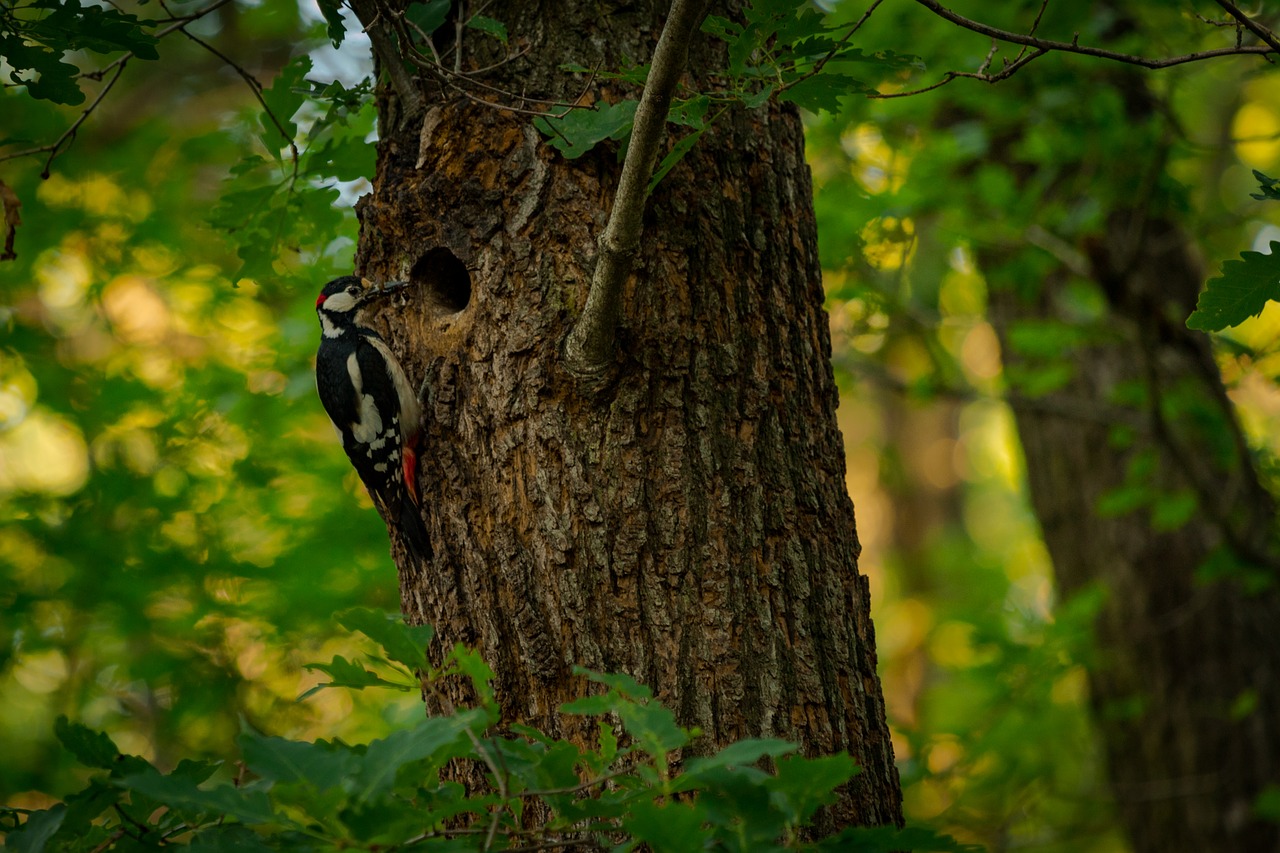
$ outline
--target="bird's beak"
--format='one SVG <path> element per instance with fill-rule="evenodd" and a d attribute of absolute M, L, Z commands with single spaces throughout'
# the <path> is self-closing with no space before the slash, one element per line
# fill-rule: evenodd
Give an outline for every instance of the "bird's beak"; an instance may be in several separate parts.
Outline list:
<path fill-rule="evenodd" d="M 378 299 L 409 286 L 409 282 L 403 281 L 395 281 L 378 284 L 373 283 L 366 279 L 361 279 L 366 289 L 366 300 Z"/>

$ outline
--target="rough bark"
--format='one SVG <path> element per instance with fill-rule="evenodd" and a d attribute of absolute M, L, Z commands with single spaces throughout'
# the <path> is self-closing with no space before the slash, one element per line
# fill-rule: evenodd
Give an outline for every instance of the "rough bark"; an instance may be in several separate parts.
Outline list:
<path fill-rule="evenodd" d="M 557 716 L 556 707 L 589 689 L 571 666 L 631 673 L 705 736 L 697 747 L 706 751 L 750 735 L 798 740 L 809 755 L 849 750 L 863 769 L 831 813 L 836 825 L 899 821 L 900 797 L 878 679 L 866 581 L 857 571 L 858 546 L 835 410 L 837 404 L 801 127 L 795 112 L 773 107 L 727 117 L 663 183 L 651 202 L 641 256 L 624 292 L 618 358 L 608 382 L 586 387 L 563 369 L 561 346 L 585 299 L 618 169 L 615 150 L 600 150 L 568 162 L 546 145 L 524 115 L 476 103 L 446 85 L 424 83 L 426 115 L 396 126 L 396 95 L 385 92 L 375 191 L 361 203 L 360 273 L 378 279 L 407 277 L 420 286 L 404 306 L 383 313 L 386 332 L 412 378 L 424 380 L 423 512 L 436 552 L 431 566 L 400 564 L 403 605 L 410 618 L 435 624 L 441 642 L 475 644 L 493 667 L 504 718 L 577 739 L 592 735 L 578 720 Z M 508 91 L 560 96 L 583 84 L 555 70 L 564 61 L 608 68 L 647 58 L 657 37 L 665 3 L 640 3 L 607 15 L 596 2 L 550 4 L 492 3 L 484 14 L 503 20 L 528 53 L 484 79 Z M 694 44 L 691 75 L 706 74 L 708 45 Z"/>
<path fill-rule="evenodd" d="M 1154 201 L 1144 207 L 1114 210 L 1104 231 L 1080 239 L 1075 247 L 1109 303 L 1109 312 L 1089 344 L 1062 354 L 1074 370 L 1070 382 L 1045 396 L 1014 405 L 1033 501 L 1064 597 L 1100 583 L 1107 595 L 1097 626 L 1098 658 L 1090 672 L 1092 700 L 1105 745 L 1119 815 L 1136 852 L 1280 851 L 1280 826 L 1257 819 L 1252 806 L 1264 787 L 1280 782 L 1280 645 L 1273 641 L 1280 611 L 1271 552 L 1275 505 L 1260 484 L 1205 336 L 1184 327 L 1204 277 L 1189 234 L 1168 218 L 1168 208 Z M 1080 322 L 1062 295 L 1072 272 L 1060 267 L 1027 299 L 1027 282 L 992 280 L 991 314 L 1004 346 L 1007 366 L 1020 364 L 1008 332 L 1027 318 Z M 1098 515 L 1099 500 L 1125 484 L 1129 466 L 1145 455 L 1150 463 L 1150 485 L 1162 493 L 1194 495 L 1198 507 L 1190 520 L 1174 529 L 1161 529 L 1146 508 L 1109 518 Z M 1140 80 L 1118 76 L 1136 122 L 1149 114 L 1150 101 Z M 1217 551 L 1250 568 L 1223 579 L 1204 580 L 1200 571 Z M 987 248 L 980 253 L 985 267 L 998 271 L 1011 252 Z M 1274 579 L 1261 589 L 1248 589 L 1244 576 L 1261 568 Z M 1129 174 L 1159 171 L 1160 160 L 1148 164 L 1124 162 Z M 1071 182 L 1056 185 L 1061 200 Z M 1117 426 L 1130 436 L 1117 441 Z"/>

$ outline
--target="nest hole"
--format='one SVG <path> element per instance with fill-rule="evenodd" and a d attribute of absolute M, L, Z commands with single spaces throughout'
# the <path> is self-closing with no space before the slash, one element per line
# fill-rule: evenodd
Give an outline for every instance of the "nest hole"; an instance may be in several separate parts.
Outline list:
<path fill-rule="evenodd" d="M 414 265 L 410 274 L 412 282 L 426 289 L 436 303 L 452 313 L 460 312 L 468 306 L 472 292 L 470 273 L 464 264 L 448 248 L 438 247 L 426 252 Z"/>

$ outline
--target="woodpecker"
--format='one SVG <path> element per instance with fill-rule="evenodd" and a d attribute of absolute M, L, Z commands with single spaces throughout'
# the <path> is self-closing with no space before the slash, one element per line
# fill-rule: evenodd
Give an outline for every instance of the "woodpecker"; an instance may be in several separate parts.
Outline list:
<path fill-rule="evenodd" d="M 344 276 L 325 284 L 315 303 L 322 333 L 316 360 L 317 389 L 324 408 L 341 437 L 343 447 L 384 519 L 397 521 L 409 552 L 421 562 L 431 557 L 429 538 L 418 509 L 416 451 L 421 418 L 420 404 L 399 362 L 378 333 L 361 323 L 359 311 L 371 301 L 407 284 L 396 281 L 380 288 L 357 276 Z"/>

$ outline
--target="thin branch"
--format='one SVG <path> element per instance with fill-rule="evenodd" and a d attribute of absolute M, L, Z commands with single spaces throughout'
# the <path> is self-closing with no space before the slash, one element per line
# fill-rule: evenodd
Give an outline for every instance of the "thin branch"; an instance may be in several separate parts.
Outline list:
<path fill-rule="evenodd" d="M 1230 15 L 1238 21 L 1241 25 L 1267 44 L 1274 51 L 1280 52 L 1280 42 L 1273 31 L 1249 17 L 1234 4 L 1225 0 L 1217 0 L 1218 4 Z"/>
<path fill-rule="evenodd" d="M 1157 69 L 1226 56 L 1251 55 L 1265 56 L 1280 51 L 1271 45 L 1254 45 L 1215 49 L 1163 58 L 1152 58 L 1122 53 L 1080 44 L 1076 41 L 1068 42 L 1057 41 L 1000 29 L 962 16 L 946 8 L 935 0 L 914 0 L 938 16 L 963 28 L 1006 42 L 1036 48 L 1042 52 L 1055 51 L 1073 53 L 1126 63 L 1152 69 Z M 956 73 L 956 76 L 973 76 Z"/>
<path fill-rule="evenodd" d="M 404 67 L 399 52 L 391 35 L 387 17 L 381 13 L 377 0 L 351 0 L 351 6 L 368 36 L 382 68 L 386 70 L 393 87 L 403 106 L 403 117 L 415 115 L 422 111 L 424 104 L 422 95 Z"/>
<path fill-rule="evenodd" d="M 973 79 L 993 84 L 1008 78 L 1032 61 L 1048 53 L 1048 49 L 1037 49 L 1018 58 L 1008 64 L 1000 71 L 994 74 L 986 73 L 986 69 L 994 57 L 994 53 L 989 54 L 978 72 L 947 71 L 937 83 L 916 89 L 901 92 L 887 93 L 871 93 L 865 96 L 870 99 L 890 99 L 908 97 L 925 93 L 942 87 L 959 78 Z"/>
<path fill-rule="evenodd" d="M 81 113 L 77 118 L 52 145 L 1 157 L 0 161 L 30 153 L 36 153 L 42 151 L 48 151 L 49 155 L 40 176 L 43 180 L 49 178 L 52 163 L 65 144 L 69 144 L 73 140 L 79 128 L 99 105 L 107 94 L 120 78 L 127 63 L 121 62 L 116 68 L 113 76 L 104 84 L 95 98 Z"/>
<path fill-rule="evenodd" d="M 651 68 L 636 112 L 632 133 L 610 216 L 599 242 L 599 254 L 583 313 L 565 342 L 565 364 L 571 372 L 585 378 L 602 376 L 612 361 L 623 286 L 630 272 L 642 235 L 644 205 L 674 91 L 687 62 L 689 42 L 707 12 L 707 0 L 674 0 L 654 53 Z"/>
<path fill-rule="evenodd" d="M 79 128 L 95 109 L 118 80 L 127 62 L 134 57 L 133 51 L 127 51 L 115 60 L 93 71 L 80 73 L 77 77 L 101 81 L 110 70 L 116 72 L 103 87 L 93 101 L 61 136 L 52 143 L 16 152 L 0 155 L 0 162 L 45 153 L 50 155 L 40 176 L 45 179 L 49 177 L 52 162 L 67 143 L 73 140 Z M 176 22 L 156 33 L 155 37 L 158 41 L 231 2 L 231 0 L 218 0 L 209 6 L 183 17 L 172 19 Z"/>
<path fill-rule="evenodd" d="M 283 138 L 287 141 L 292 155 L 293 165 L 293 177 L 296 179 L 298 173 L 300 154 L 294 138 L 285 128 L 282 122 L 269 107 L 262 94 L 263 87 L 259 81 L 244 68 L 212 45 L 182 28 L 183 35 L 209 52 L 229 66 L 244 80 L 264 111 Z"/>

